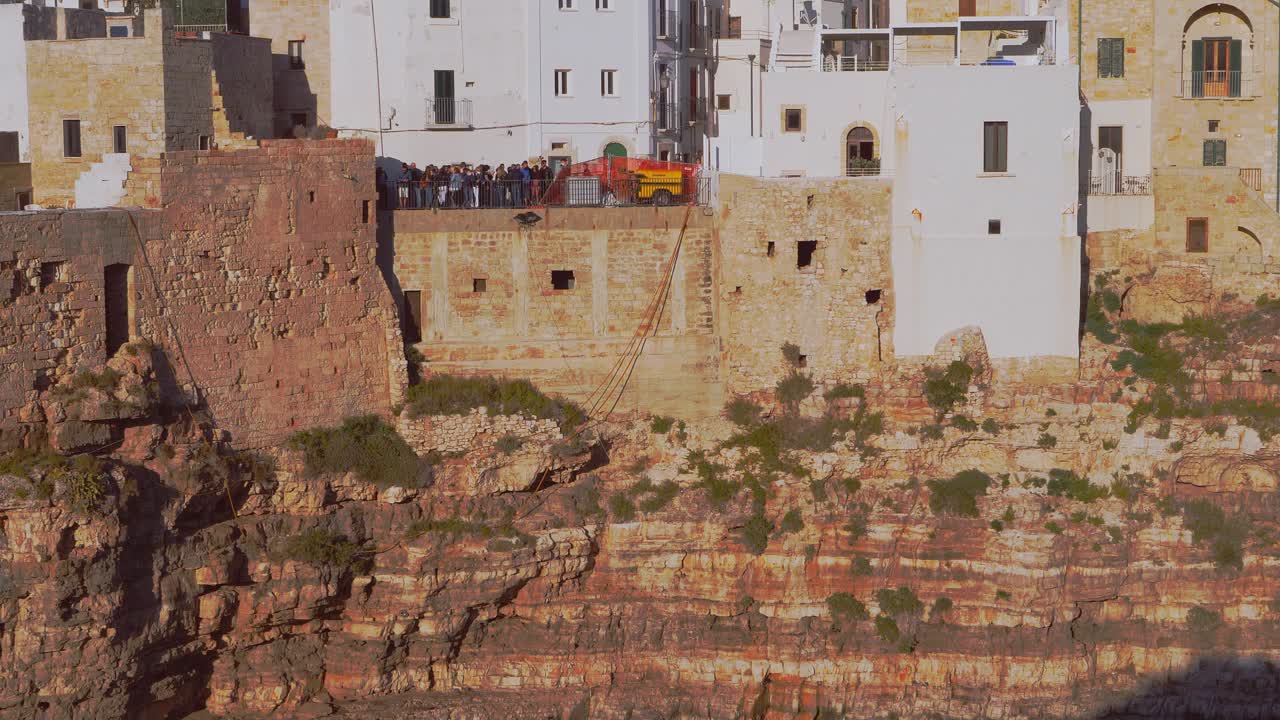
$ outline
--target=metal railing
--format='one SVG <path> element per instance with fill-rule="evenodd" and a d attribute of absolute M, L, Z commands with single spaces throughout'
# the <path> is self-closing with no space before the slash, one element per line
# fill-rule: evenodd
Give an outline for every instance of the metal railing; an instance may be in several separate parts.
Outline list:
<path fill-rule="evenodd" d="M 1261 168 L 1240 168 L 1239 173 L 1242 182 L 1256 192 L 1261 192 L 1262 184 L 1262 172 Z"/>
<path fill-rule="evenodd" d="M 198 35 L 209 32 L 223 33 L 227 32 L 228 24 L 222 24 L 180 25 L 174 25 L 173 28 L 175 35 L 184 36 L 189 36 Z"/>
<path fill-rule="evenodd" d="M 1151 176 L 1129 176 L 1109 172 L 1098 175 L 1089 175 L 1088 180 L 1088 194 L 1092 196 L 1145 196 L 1152 195 Z"/>
<path fill-rule="evenodd" d="M 829 72 L 851 72 L 874 71 L 887 71 L 889 67 L 889 60 L 866 60 L 855 57 L 823 56 L 821 63 L 821 70 Z"/>
<path fill-rule="evenodd" d="M 426 124 L 430 127 L 469 127 L 473 125 L 471 100 L 455 98 L 433 98 L 429 97 L 425 99 L 426 105 Z"/>
<path fill-rule="evenodd" d="M 657 13 L 655 27 L 655 35 L 657 39 L 667 40 L 673 43 L 678 43 L 681 35 L 681 24 L 677 13 L 673 11 L 662 12 Z"/>
<path fill-rule="evenodd" d="M 1181 88 L 1181 97 L 1193 99 L 1224 99 L 1251 98 L 1256 95 L 1256 76 L 1253 72 L 1239 71 L 1184 71 L 1182 75 Z"/>
<path fill-rule="evenodd" d="M 380 192 L 383 207 L 392 210 L 447 210 L 546 207 L 617 207 L 636 206 L 709 205 L 711 200 L 711 177 L 685 177 L 680 180 L 643 180 L 632 178 L 615 179 L 609 182 L 597 176 L 574 176 L 553 180 L 508 181 L 466 180 L 461 182 L 439 181 L 400 181 L 388 183 Z"/>
<path fill-rule="evenodd" d="M 680 120 L 679 104 L 674 102 L 664 102 L 660 101 L 655 104 L 654 128 L 657 132 L 665 134 L 674 133 L 679 133 L 681 129 Z"/>
<path fill-rule="evenodd" d="M 845 172 L 845 177 L 867 177 L 880 176 L 883 174 L 880 161 L 877 159 L 870 161 L 856 161 L 846 163 Z"/>

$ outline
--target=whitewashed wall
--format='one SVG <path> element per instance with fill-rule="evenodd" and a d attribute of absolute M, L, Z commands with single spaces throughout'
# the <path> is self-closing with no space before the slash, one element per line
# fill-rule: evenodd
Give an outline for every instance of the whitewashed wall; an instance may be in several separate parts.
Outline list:
<path fill-rule="evenodd" d="M 763 135 L 765 143 L 764 176 L 802 175 L 814 177 L 837 177 L 845 174 L 846 140 L 848 131 L 858 124 L 869 127 L 877 137 L 877 148 L 883 169 L 892 169 L 895 163 L 892 127 L 894 114 L 889 91 L 891 72 L 839 72 L 792 71 L 764 73 Z M 804 132 L 785 132 L 783 126 L 783 110 L 789 107 L 798 107 L 804 110 Z"/>
<path fill-rule="evenodd" d="M 17 131 L 19 135 L 19 161 L 30 162 L 30 150 L 28 112 L 27 69 L 25 45 L 23 39 L 23 4 L 0 4 L 0 131 L 8 132 Z"/>

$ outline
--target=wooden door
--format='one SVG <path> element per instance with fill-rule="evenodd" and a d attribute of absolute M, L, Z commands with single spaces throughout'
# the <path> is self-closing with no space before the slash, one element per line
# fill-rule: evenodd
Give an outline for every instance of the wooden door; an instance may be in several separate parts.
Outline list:
<path fill-rule="evenodd" d="M 1227 38 L 1206 38 L 1205 42 L 1204 73 L 1204 95 L 1208 97 L 1230 97 L 1231 55 L 1231 40 Z"/>

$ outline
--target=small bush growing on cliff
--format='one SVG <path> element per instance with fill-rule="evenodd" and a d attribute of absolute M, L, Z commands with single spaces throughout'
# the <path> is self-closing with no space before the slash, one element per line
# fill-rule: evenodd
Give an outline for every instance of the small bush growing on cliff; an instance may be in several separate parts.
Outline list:
<path fill-rule="evenodd" d="M 1047 483 L 1047 493 L 1052 496 L 1064 496 L 1080 502 L 1089 503 L 1110 497 L 1112 491 L 1107 487 L 1092 485 L 1087 478 L 1081 477 L 1072 471 L 1064 469 L 1054 469 L 1049 471 L 1049 479 Z"/>
<path fill-rule="evenodd" d="M 0 475 L 12 475 L 28 481 L 32 485 L 30 490 L 23 489 L 18 491 L 18 495 L 24 498 L 34 496 L 42 501 L 52 497 L 57 486 L 62 485 L 64 498 L 74 511 L 83 512 L 96 508 L 105 495 L 107 490 L 102 461 L 92 455 L 62 456 L 45 447 L 33 448 L 20 448 L 0 457 Z"/>
<path fill-rule="evenodd" d="M 676 422 L 674 418 L 666 416 L 653 416 L 650 425 L 650 429 L 652 433 L 660 435 L 665 435 L 673 428 Z"/>
<path fill-rule="evenodd" d="M 851 574 L 855 577 L 860 577 L 869 576 L 872 572 L 872 565 L 868 558 L 861 556 L 855 556 L 851 562 Z"/>
<path fill-rule="evenodd" d="M 974 369 L 964 361 L 957 360 L 950 363 L 946 369 L 926 368 L 925 373 L 924 393 L 927 402 L 934 411 L 939 422 L 958 404 L 966 399 L 969 385 L 974 375 Z"/>
<path fill-rule="evenodd" d="M 963 432 L 973 432 L 977 430 L 979 426 L 976 422 L 964 415 L 958 414 L 952 417 L 951 422 L 952 426 Z"/>
<path fill-rule="evenodd" d="M 744 523 L 739 535 L 741 542 L 754 554 L 758 555 L 763 554 L 767 547 L 770 535 L 775 527 L 761 514 L 755 514 Z"/>
<path fill-rule="evenodd" d="M 801 354 L 799 346 L 793 343 L 788 342 L 781 345 L 781 352 L 785 362 L 792 367 L 799 367 L 801 364 Z"/>
<path fill-rule="evenodd" d="M 850 535 L 850 541 L 855 542 L 866 535 L 868 528 L 868 519 L 865 512 L 853 512 L 846 523 L 845 529 Z"/>
<path fill-rule="evenodd" d="M 1223 623 L 1221 616 L 1216 612 L 1200 606 L 1195 606 L 1189 610 L 1186 620 L 1186 626 L 1189 631 L 1199 634 L 1210 633 L 1221 627 Z"/>
<path fill-rule="evenodd" d="M 1044 524 L 1045 529 L 1052 533 L 1056 535 L 1061 534 L 1064 530 L 1057 522 L 1051 520 Z"/>
<path fill-rule="evenodd" d="M 874 625 L 878 636 L 887 644 L 894 644 L 898 642 L 901 637 L 901 632 L 896 622 L 893 618 L 884 615 L 880 615 L 876 617 Z"/>
<path fill-rule="evenodd" d="M 315 429 L 296 433 L 288 441 L 289 446 L 304 453 L 307 473 L 312 474 L 353 472 L 362 480 L 383 487 L 395 485 L 422 486 L 430 483 L 433 475 L 431 465 L 417 456 L 395 429 L 375 415 L 346 418 L 339 427 Z"/>
<path fill-rule="evenodd" d="M 833 619 L 842 622 L 859 622 L 867 620 L 870 616 L 865 604 L 858 600 L 849 593 L 845 592 L 839 592 L 828 596 L 826 601 L 829 612 Z"/>
<path fill-rule="evenodd" d="M 660 484 L 652 487 L 648 490 L 649 496 L 640 501 L 639 509 L 644 512 L 656 512 L 664 508 L 673 499 L 678 495 L 680 488 L 674 481 L 668 480 Z"/>
<path fill-rule="evenodd" d="M 414 418 L 435 415 L 461 415 L 483 406 L 490 415 L 525 415 L 541 419 L 555 419 L 565 432 L 585 421 L 585 415 L 577 405 L 564 399 L 548 397 L 527 380 L 501 380 L 492 378 L 433 375 L 424 382 L 409 388 L 407 398 L 409 415 Z"/>
<path fill-rule="evenodd" d="M 980 471 L 972 469 L 958 473 L 949 480 L 930 480 L 927 484 L 931 491 L 929 502 L 930 508 L 935 514 L 948 514 L 969 517 L 978 517 L 977 497 L 985 495 L 992 481 L 990 476 Z"/>
<path fill-rule="evenodd" d="M 953 609 L 954 605 L 953 601 L 949 598 L 945 596 L 936 598 L 933 604 L 931 613 L 931 617 L 938 618 Z"/>
<path fill-rule="evenodd" d="M 609 498 L 609 506 L 610 514 L 616 522 L 630 522 L 635 519 L 636 509 L 632 500 L 623 493 L 616 493 Z"/>
<path fill-rule="evenodd" d="M 862 386 L 846 384 L 841 383 L 836 385 L 824 393 L 823 398 L 828 402 L 832 402 L 843 399 L 848 399 L 853 398 L 864 399 L 866 395 L 865 390 Z"/>
<path fill-rule="evenodd" d="M 511 434 L 507 434 L 498 439 L 495 443 L 494 447 L 496 451 L 504 455 L 509 455 L 514 453 L 522 447 L 523 443 L 522 439 L 517 436 Z"/>
<path fill-rule="evenodd" d="M 782 532 L 788 534 L 797 532 L 803 529 L 804 525 L 803 518 L 798 508 L 793 508 L 785 514 L 780 523 L 780 528 Z"/>
<path fill-rule="evenodd" d="M 990 435 L 997 435 L 1000 431 L 1000 424 L 991 418 L 986 418 L 981 424 L 982 431 Z"/>
<path fill-rule="evenodd" d="M 312 529 L 287 537 L 283 543 L 282 552 L 284 558 L 303 562 L 316 566 L 326 566 L 336 569 L 349 569 L 359 574 L 367 573 L 372 568 L 372 557 L 357 544 L 349 540 L 344 536 L 326 530 Z"/>
<path fill-rule="evenodd" d="M 1037 447 L 1044 449 L 1050 449 L 1056 447 L 1057 443 L 1057 438 L 1049 433 L 1042 433 L 1037 440 Z"/>
<path fill-rule="evenodd" d="M 1243 545 L 1249 534 L 1249 519 L 1244 516 L 1228 517 L 1221 508 L 1207 500 L 1194 500 L 1182 504 L 1183 522 L 1185 527 L 1192 531 L 1193 541 L 1197 543 L 1210 542 L 1215 565 L 1220 569 L 1233 568 L 1237 570 L 1242 569 L 1244 552 Z"/>
<path fill-rule="evenodd" d="M 909 587 L 900 587 L 895 590 L 888 588 L 880 589 L 876 595 L 876 599 L 882 613 L 889 615 L 905 615 L 912 616 L 920 614 L 924 608 L 923 604 Z"/>
<path fill-rule="evenodd" d="M 815 390 L 815 384 L 808 376 L 798 372 L 793 372 L 780 380 L 775 387 L 775 398 L 781 405 L 793 407 L 808 397 Z"/>
<path fill-rule="evenodd" d="M 749 427 L 759 421 L 763 409 L 757 404 L 745 398 L 738 397 L 733 399 L 726 404 L 724 412 L 725 417 L 733 423 L 741 427 Z"/>

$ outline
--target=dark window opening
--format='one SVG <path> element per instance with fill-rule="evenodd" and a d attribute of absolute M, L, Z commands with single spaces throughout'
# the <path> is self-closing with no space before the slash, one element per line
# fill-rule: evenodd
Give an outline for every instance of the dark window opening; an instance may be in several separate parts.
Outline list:
<path fill-rule="evenodd" d="M 1208 236 L 1208 222 L 1207 218 L 1188 218 L 1187 223 L 1186 251 L 1190 253 L 1203 253 L 1207 252 Z"/>
<path fill-rule="evenodd" d="M 81 127 L 80 120 L 76 119 L 63 119 L 64 141 L 64 157 L 73 158 L 81 157 Z"/>
<path fill-rule="evenodd" d="M 212 136 L 202 135 L 199 138 L 199 142 L 198 146 L 200 151 L 207 151 L 212 149 Z"/>
<path fill-rule="evenodd" d="M 19 210 L 25 209 L 27 205 L 32 204 L 32 195 L 31 191 L 20 191 L 16 193 L 17 206 Z"/>
<path fill-rule="evenodd" d="M 450 0 L 431 0 L 430 5 L 430 17 L 438 19 L 446 19 L 450 17 Z"/>
<path fill-rule="evenodd" d="M 1208 120 L 1208 132 L 1215 133 L 1220 131 L 1220 120 Z"/>
<path fill-rule="evenodd" d="M 363 200 L 361 210 L 362 224 L 367 224 L 370 219 L 370 200 Z"/>
<path fill-rule="evenodd" d="M 472 289 L 474 293 L 483 293 L 487 291 L 487 278 L 473 278 L 472 285 Z"/>
<path fill-rule="evenodd" d="M 315 201 L 315 192 L 316 191 L 312 190 L 308 192 L 308 199 L 309 203 L 314 203 Z"/>
<path fill-rule="evenodd" d="M 10 132 L 0 132 L 0 163 L 15 163 L 19 162 L 19 147 L 18 132 L 12 131 Z"/>
<path fill-rule="evenodd" d="M 1008 123 L 1004 121 L 984 122 L 984 172 L 991 173 L 1003 173 L 1008 171 L 1007 154 L 1008 130 Z"/>
<path fill-rule="evenodd" d="M 291 69 L 301 69 L 305 68 L 305 63 L 303 57 L 303 41 L 299 40 L 288 41 L 288 49 L 289 65 Z"/>
<path fill-rule="evenodd" d="M 413 290 L 407 290 L 403 292 L 404 303 L 403 326 L 404 339 L 406 343 L 417 343 L 422 341 L 422 306 L 421 291 Z"/>
<path fill-rule="evenodd" d="M 787 132 L 798 132 L 802 130 L 802 110 L 793 108 L 784 110 L 784 130 Z"/>
<path fill-rule="evenodd" d="M 796 362 L 796 366 L 799 368 L 803 368 L 807 367 L 807 354 L 798 354 Z"/>
<path fill-rule="evenodd" d="M 1226 140 L 1220 139 L 1210 139 L 1203 142 L 1203 165 L 1207 167 L 1219 166 L 1226 166 L 1227 162 L 1226 154 L 1227 152 L 1227 145 Z"/>
<path fill-rule="evenodd" d="M 552 288 L 558 290 L 572 290 L 575 286 L 575 280 L 574 271 L 568 270 L 553 270 L 551 274 Z"/>
<path fill-rule="evenodd" d="M 127 153 L 127 127 L 122 125 L 113 126 L 113 152 L 118 154 Z"/>
<path fill-rule="evenodd" d="M 775 256 L 775 242 L 769 241 L 767 244 L 766 253 L 767 257 L 771 258 Z"/>
<path fill-rule="evenodd" d="M 731 95 L 725 94 L 718 94 L 716 97 L 716 102 L 717 110 L 726 111 L 731 110 Z"/>
<path fill-rule="evenodd" d="M 817 247 L 817 241 L 799 241 L 797 244 L 797 268 L 811 267 L 813 260 L 813 256 Z"/>
<path fill-rule="evenodd" d="M 130 266 L 126 264 L 112 264 L 104 268 L 104 302 L 107 357 L 111 357 L 130 340 L 130 294 L 129 290 Z"/>
<path fill-rule="evenodd" d="M 42 291 L 55 283 L 63 281 L 63 273 L 64 263 L 56 261 L 41 263 L 40 270 L 40 288 Z"/>
<path fill-rule="evenodd" d="M 306 127 L 308 123 L 308 117 L 307 113 L 290 113 L 290 122 L 292 127 Z"/>
<path fill-rule="evenodd" d="M 120 24 L 114 24 L 109 27 L 109 37 L 114 38 L 126 38 L 130 36 L 130 29 L 128 25 Z"/>
<path fill-rule="evenodd" d="M 998 219 L 990 219 L 988 222 L 988 233 L 991 235 L 997 235 L 1001 234 L 1002 228 L 1002 222 Z"/>
<path fill-rule="evenodd" d="M 879 288 L 866 291 L 865 296 L 865 300 L 868 305 L 880 303 L 882 292 Z"/>

